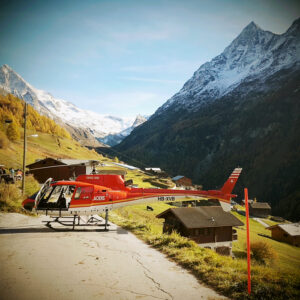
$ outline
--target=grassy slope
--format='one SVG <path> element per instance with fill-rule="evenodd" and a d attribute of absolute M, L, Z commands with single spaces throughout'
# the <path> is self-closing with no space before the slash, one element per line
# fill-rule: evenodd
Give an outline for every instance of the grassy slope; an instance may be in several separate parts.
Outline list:
<path fill-rule="evenodd" d="M 300 249 L 297 247 L 271 239 L 271 234 L 270 230 L 265 229 L 265 227 L 256 221 L 250 218 L 250 241 L 253 242 L 260 241 L 264 241 L 271 245 L 277 254 L 279 258 L 273 262 L 272 267 L 278 271 L 295 272 L 299 273 L 300 267 Z M 245 256 L 246 254 L 245 248 L 246 240 L 246 225 L 237 229 L 238 235 L 238 241 L 233 243 L 233 251 L 238 255 Z M 241 220 L 245 225 L 246 223 L 245 217 L 235 212 L 232 213 Z"/>
<path fill-rule="evenodd" d="M 64 138 L 58 138 L 49 134 L 38 133 L 38 137 L 28 137 L 27 142 L 27 151 L 26 164 L 32 163 L 37 159 L 48 157 L 61 158 L 89 159 L 102 159 L 102 157 L 94 151 L 89 150 L 85 147 L 81 147 L 79 143 L 75 141 Z M 7 167 L 21 168 L 23 159 L 23 142 L 24 141 L 20 140 L 14 143 L 10 143 L 10 146 L 6 149 L 0 149 L 0 164 L 3 164 Z"/>

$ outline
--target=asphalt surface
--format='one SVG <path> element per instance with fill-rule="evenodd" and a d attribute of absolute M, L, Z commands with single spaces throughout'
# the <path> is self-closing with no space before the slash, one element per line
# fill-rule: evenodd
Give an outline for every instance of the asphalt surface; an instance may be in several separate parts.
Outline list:
<path fill-rule="evenodd" d="M 130 233 L 112 224 L 109 232 L 97 231 L 90 228 L 86 231 L 54 231 L 44 226 L 41 222 L 41 217 L 30 217 L 13 213 L 0 213 L 0 299 L 28 300 L 45 299 L 65 300 L 72 299 L 168 299 L 225 299 L 200 283 L 188 272 L 167 259 L 164 255 L 142 242 Z"/>

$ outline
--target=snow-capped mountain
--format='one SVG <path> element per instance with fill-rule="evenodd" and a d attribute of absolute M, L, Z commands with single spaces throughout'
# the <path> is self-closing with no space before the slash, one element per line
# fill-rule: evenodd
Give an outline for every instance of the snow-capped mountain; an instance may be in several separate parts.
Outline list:
<path fill-rule="evenodd" d="M 145 124 L 138 127 L 118 145 L 114 147 L 115 151 L 123 154 L 124 160 L 130 158 L 148 165 L 158 165 L 172 175 L 183 174 L 204 187 L 216 187 L 235 166 L 243 166 L 243 172 L 233 193 L 242 195 L 244 186 L 247 186 L 252 196 L 264 202 L 270 202 L 273 213 L 299 221 L 298 199 L 300 175 L 299 171 L 300 161 L 299 140 L 300 124 L 299 120 L 300 112 L 300 19 L 297 19 L 285 33 L 279 35 L 263 30 L 253 23 L 249 24 L 233 42 L 219 55 L 210 61 L 202 65 L 184 85 L 182 89 L 156 111 Z"/>
<path fill-rule="evenodd" d="M 155 112 L 159 114 L 171 106 L 182 106 L 188 109 L 195 111 L 201 106 L 216 100 L 224 96 L 232 91 L 241 83 L 247 81 L 252 81 L 258 77 L 261 83 L 267 78 L 279 70 L 287 69 L 293 66 L 300 67 L 300 36 L 299 32 L 300 22 L 298 18 L 284 34 L 279 35 L 263 30 L 253 22 L 243 29 L 239 36 L 219 55 L 210 61 L 202 65 L 184 85 L 181 90 L 177 93 Z M 251 88 L 257 89 L 256 86 Z"/>
<path fill-rule="evenodd" d="M 98 140 L 110 146 L 114 146 L 118 144 L 127 136 L 137 127 L 146 122 L 149 117 L 147 116 L 138 115 L 135 120 L 132 126 L 131 126 L 124 130 L 119 133 L 114 134 L 110 134 L 104 137 L 105 138 L 101 138 Z"/>
<path fill-rule="evenodd" d="M 91 111 L 80 109 L 70 102 L 61 99 L 55 98 L 49 93 L 35 88 L 28 83 L 11 68 L 7 65 L 3 65 L 0 69 L 0 87 L 6 92 L 11 93 L 20 98 L 23 99 L 41 113 L 57 121 L 61 121 L 66 124 L 73 127 L 88 130 L 95 138 L 104 138 L 106 135 L 119 133 L 132 127 L 135 120 L 131 118 L 123 118 L 107 115 L 99 114 Z"/>

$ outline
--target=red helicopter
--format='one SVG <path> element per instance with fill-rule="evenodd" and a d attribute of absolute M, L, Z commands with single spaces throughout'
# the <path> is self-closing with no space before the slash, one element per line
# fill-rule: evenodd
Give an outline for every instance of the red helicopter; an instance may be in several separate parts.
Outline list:
<path fill-rule="evenodd" d="M 22 204 L 25 210 L 34 211 L 39 214 L 45 214 L 55 219 L 52 221 L 47 221 L 47 226 L 51 227 L 51 222 L 57 222 L 63 225 L 70 225 L 74 227 L 78 225 L 97 225 L 99 221 L 94 215 L 105 212 L 105 231 L 108 225 L 108 212 L 113 209 L 129 205 L 144 203 L 149 203 L 158 201 L 163 202 L 169 202 L 190 200 L 197 199 L 218 199 L 221 205 L 225 211 L 230 211 L 230 199 L 238 196 L 231 193 L 243 169 L 236 167 L 220 190 L 184 190 L 168 189 L 146 188 L 137 188 L 131 187 L 132 181 L 125 181 L 122 175 L 95 174 L 78 176 L 75 181 L 53 181 L 50 177 L 43 185 L 39 192 L 24 200 Z M 85 224 L 80 224 L 81 216 L 92 216 L 83 222 Z M 66 218 L 72 218 L 68 222 Z"/>

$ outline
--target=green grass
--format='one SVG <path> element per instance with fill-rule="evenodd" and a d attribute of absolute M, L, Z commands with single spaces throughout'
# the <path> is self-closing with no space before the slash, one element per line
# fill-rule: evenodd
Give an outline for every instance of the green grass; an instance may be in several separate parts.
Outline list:
<path fill-rule="evenodd" d="M 102 160 L 103 157 L 95 152 L 94 150 L 89 150 L 88 148 L 80 146 L 80 144 L 74 140 L 63 138 L 59 138 L 55 136 L 48 134 L 42 133 L 38 133 L 38 137 L 28 137 L 27 140 L 26 165 L 33 163 L 37 159 L 49 157 L 58 158 L 90 159 Z M 0 149 L 0 164 L 4 164 L 6 167 L 21 168 L 23 160 L 23 140 L 20 140 L 14 143 L 11 143 L 7 149 Z M 32 133 L 29 131 L 28 136 Z"/>
<path fill-rule="evenodd" d="M 234 299 L 297 299 L 300 297 L 299 290 L 300 281 L 299 262 L 299 248 L 274 241 L 267 237 L 257 235 L 262 234 L 271 235 L 265 228 L 254 220 L 250 220 L 251 236 L 251 241 L 263 239 L 272 245 L 274 249 L 278 254 L 278 260 L 271 266 L 265 266 L 252 261 L 252 293 L 250 298 L 247 294 L 247 264 L 245 258 L 234 258 L 221 256 L 208 249 L 202 249 L 194 242 L 175 233 L 170 235 L 162 234 L 163 219 L 156 219 L 157 215 L 171 206 L 163 203 L 152 203 L 153 211 L 146 211 L 146 204 L 126 207 L 113 211 L 110 215 L 111 221 L 131 231 L 141 239 L 164 253 L 171 259 L 191 271 L 196 277 L 224 295 Z M 238 229 L 239 241 L 235 243 L 233 248 L 236 253 L 245 253 L 245 248 L 246 232 L 245 228 Z M 237 217 L 244 221 L 244 218 L 236 213 Z"/>
<path fill-rule="evenodd" d="M 250 230 L 250 241 L 254 242 L 257 241 L 266 241 L 274 249 L 278 256 L 278 259 L 272 264 L 272 268 L 276 269 L 277 271 L 281 271 L 295 273 L 299 273 L 300 267 L 300 248 L 281 242 L 271 239 L 271 231 L 266 229 L 263 225 L 252 219 L 251 218 L 249 222 Z M 233 252 L 239 256 L 245 256 L 246 254 L 245 248 L 246 240 L 246 226 L 241 227 L 237 228 L 238 237 L 238 241 L 233 243 Z M 246 223 L 246 218 L 235 212 L 232 213 L 241 220 L 245 225 Z"/>

